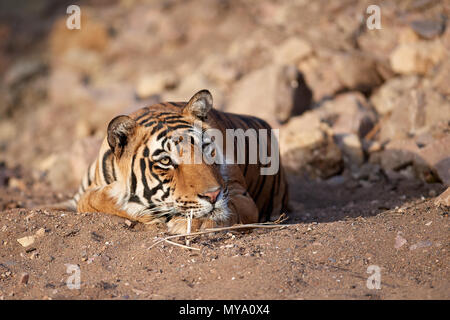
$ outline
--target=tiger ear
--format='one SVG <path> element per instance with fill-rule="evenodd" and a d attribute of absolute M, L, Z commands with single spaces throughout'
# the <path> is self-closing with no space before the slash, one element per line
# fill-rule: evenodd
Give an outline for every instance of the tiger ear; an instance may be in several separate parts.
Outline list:
<path fill-rule="evenodd" d="M 195 116 L 201 120 L 206 120 L 208 112 L 212 109 L 213 103 L 213 99 L 211 93 L 207 90 L 201 90 L 194 95 L 183 109 L 183 113 Z"/>
<path fill-rule="evenodd" d="M 136 131 L 137 127 L 136 121 L 127 116 L 123 115 L 114 118 L 108 125 L 107 136 L 107 140 L 110 147 L 113 152 L 117 158 L 120 158 Z"/>

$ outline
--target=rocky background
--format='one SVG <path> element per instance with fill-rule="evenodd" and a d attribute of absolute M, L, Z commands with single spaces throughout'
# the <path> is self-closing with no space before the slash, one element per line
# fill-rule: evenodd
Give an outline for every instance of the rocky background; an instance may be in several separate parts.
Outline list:
<path fill-rule="evenodd" d="M 383 1 L 381 7 L 381 30 L 366 28 L 368 1 L 314 1 L 231 1 L 223 0 L 201 1 L 81 1 L 81 30 L 69 30 L 66 26 L 65 2 L 47 0 L 31 3 L 23 1 L 2 4 L 0 30 L 1 43 L 0 54 L 0 159 L 9 169 L 18 166 L 31 171 L 33 178 L 48 181 L 55 190 L 74 190 L 89 162 L 94 158 L 108 121 L 117 114 L 127 113 L 157 101 L 187 101 L 196 90 L 207 88 L 213 93 L 216 109 L 252 114 L 263 118 L 280 130 L 281 153 L 288 171 L 308 179 L 331 179 L 336 183 L 344 183 L 353 177 L 366 186 L 383 175 L 392 180 L 413 177 L 428 182 L 450 183 L 449 163 L 450 147 L 449 127 L 450 115 L 450 30 L 447 26 L 450 4 L 446 1 Z"/>
<path fill-rule="evenodd" d="M 359 216 L 364 208 L 352 208 L 352 193 L 370 202 L 371 215 L 400 204 L 407 199 L 433 198 L 431 204 L 438 206 L 442 217 L 448 215 L 449 191 L 438 197 L 450 184 L 450 7 L 450 1 L 427 0 L 343 1 L 194 0 L 184 1 L 94 0 L 76 2 L 81 8 L 81 30 L 68 30 L 66 8 L 72 1 L 3 1 L 0 5 L 0 186 L 5 198 L 12 192 L 22 195 L 19 201 L 0 201 L 2 210 L 68 197 L 75 191 L 88 164 L 95 158 L 110 118 L 159 101 L 186 101 L 198 90 L 206 88 L 212 92 L 216 109 L 259 116 L 280 130 L 281 157 L 292 179 L 292 204 L 299 216 L 298 221 L 337 220 L 342 216 Z M 372 4 L 380 5 L 382 29 L 368 30 L 366 8 Z M 328 204 L 327 212 L 312 210 L 308 201 Z M 350 209 L 334 218 L 326 217 L 346 204 Z M 37 199 L 33 190 L 52 190 Z M 383 198 L 380 190 L 384 190 L 391 198 Z"/>

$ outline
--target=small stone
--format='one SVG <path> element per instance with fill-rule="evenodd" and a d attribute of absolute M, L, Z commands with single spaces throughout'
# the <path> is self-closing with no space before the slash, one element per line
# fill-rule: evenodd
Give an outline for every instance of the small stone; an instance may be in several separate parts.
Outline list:
<path fill-rule="evenodd" d="M 403 245 L 407 243 L 407 240 L 403 238 L 400 234 L 401 233 L 398 233 L 395 239 L 395 243 L 394 248 L 397 249 L 401 248 Z"/>
<path fill-rule="evenodd" d="M 36 237 L 41 237 L 45 235 L 46 230 L 44 228 L 40 228 L 35 234 Z"/>
<path fill-rule="evenodd" d="M 420 241 L 413 245 L 411 245 L 409 249 L 412 251 L 417 249 L 422 248 L 428 247 L 432 245 L 432 242 L 428 240 L 424 241 Z"/>
<path fill-rule="evenodd" d="M 33 254 L 30 255 L 30 259 L 34 260 L 34 259 L 38 258 L 39 254 L 39 253 L 35 251 L 31 253 Z"/>
<path fill-rule="evenodd" d="M 431 39 L 442 34 L 443 33 L 445 29 L 445 25 L 443 21 L 435 20 L 417 20 L 410 23 L 411 28 L 420 36 L 427 39 Z"/>
<path fill-rule="evenodd" d="M 124 223 L 125 223 L 127 227 L 132 228 L 135 224 L 135 222 L 131 221 L 127 219 L 126 219 Z"/>
<path fill-rule="evenodd" d="M 442 43 L 437 40 L 433 41 L 420 41 L 412 43 L 407 43 L 401 44 L 394 50 L 390 56 L 390 63 L 392 68 L 396 73 L 403 74 L 425 74 L 441 61 L 444 59 L 446 50 Z"/>
<path fill-rule="evenodd" d="M 158 94 L 162 93 L 165 89 L 170 89 L 176 87 L 178 80 L 175 74 L 168 72 L 163 72 L 150 75 L 146 75 L 140 78 L 136 88 L 136 93 L 138 97 L 142 99 L 150 97 L 151 95 Z"/>
<path fill-rule="evenodd" d="M 35 236 L 27 236 L 17 239 L 18 242 L 24 247 L 25 247 L 29 246 L 33 244 L 35 240 Z"/>
<path fill-rule="evenodd" d="M 450 206 L 450 187 L 445 190 L 447 191 L 445 191 L 436 198 L 435 202 L 434 202 L 436 206 Z"/>
<path fill-rule="evenodd" d="M 29 274 L 27 273 L 22 273 L 20 279 L 20 284 L 24 284 L 26 285 L 28 283 L 29 279 Z"/>
<path fill-rule="evenodd" d="M 357 167 L 363 164 L 364 160 L 364 154 L 362 148 L 361 142 L 357 134 L 343 134 L 336 136 L 339 146 L 344 156 L 344 160 L 352 167 L 356 166 Z"/>
<path fill-rule="evenodd" d="M 310 44 L 304 40 L 294 37 L 287 40 L 281 44 L 278 48 L 275 53 L 275 61 L 278 63 L 283 64 L 298 63 L 302 59 L 308 56 L 312 53 L 312 48 Z"/>

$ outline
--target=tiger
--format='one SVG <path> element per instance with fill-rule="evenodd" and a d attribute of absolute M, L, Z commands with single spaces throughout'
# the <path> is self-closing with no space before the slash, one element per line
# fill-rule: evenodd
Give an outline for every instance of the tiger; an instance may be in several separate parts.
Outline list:
<path fill-rule="evenodd" d="M 213 98 L 210 92 L 205 89 L 194 94 L 188 102 L 163 102 L 142 108 L 128 115 L 117 116 L 109 122 L 106 136 L 103 141 L 96 159 L 89 167 L 76 194 L 67 202 L 70 209 L 82 213 L 107 213 L 146 224 L 161 223 L 166 224 L 168 232 L 172 234 L 186 233 L 189 224 L 192 231 L 243 224 L 272 221 L 288 211 L 288 185 L 285 173 L 280 161 L 277 173 L 270 175 L 262 175 L 261 170 L 264 166 L 260 161 L 252 164 L 247 153 L 241 163 L 230 161 L 207 163 L 203 161 L 199 162 L 179 161 L 182 151 L 198 147 L 201 142 L 211 155 L 226 157 L 225 145 L 233 139 L 235 157 L 238 151 L 249 151 L 249 146 L 238 146 L 238 138 L 226 138 L 223 146 L 218 146 L 205 135 L 201 135 L 211 129 L 226 136 L 227 129 L 257 130 L 264 129 L 268 132 L 272 130 L 267 122 L 254 116 L 227 113 L 213 108 Z M 270 144 L 262 145 L 258 136 L 256 143 L 270 154 L 275 153 Z M 250 138 L 246 137 L 244 141 L 250 143 Z"/>

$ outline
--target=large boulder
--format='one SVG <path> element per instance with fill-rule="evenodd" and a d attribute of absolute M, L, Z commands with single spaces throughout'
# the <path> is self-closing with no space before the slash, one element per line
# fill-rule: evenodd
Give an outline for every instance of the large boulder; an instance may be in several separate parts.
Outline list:
<path fill-rule="evenodd" d="M 257 116 L 267 121 L 274 127 L 279 127 L 279 123 L 284 123 L 291 117 L 302 113 L 310 107 L 312 94 L 305 82 L 301 73 L 292 65 L 270 65 L 270 66 L 254 71 L 244 77 L 238 82 L 234 86 L 226 111 Z"/>
<path fill-rule="evenodd" d="M 446 134 L 441 139 L 434 139 L 427 145 L 421 148 L 417 142 L 413 139 L 396 140 L 388 143 L 380 155 L 380 164 L 385 172 L 401 171 L 408 167 L 411 167 L 416 177 L 428 182 L 436 181 L 436 177 L 446 185 L 450 187 L 450 159 L 448 156 L 450 153 L 450 135 Z"/>
<path fill-rule="evenodd" d="M 334 68 L 343 87 L 350 90 L 357 90 L 365 92 L 368 92 L 382 84 L 383 78 L 379 73 L 376 60 L 371 55 L 358 51 L 350 51 L 348 52 L 336 54 L 333 58 L 333 63 L 332 67 Z"/>
<path fill-rule="evenodd" d="M 446 55 L 446 50 L 440 39 L 432 41 L 420 41 L 412 43 L 404 43 L 399 45 L 390 55 L 390 61 L 392 69 L 399 74 L 426 74 L 441 61 L 443 60 Z"/>
<path fill-rule="evenodd" d="M 410 92 L 414 88 L 418 87 L 420 82 L 419 78 L 416 76 L 404 76 L 390 79 L 377 89 L 375 91 L 371 96 L 370 101 L 376 110 L 378 114 L 382 116 L 392 112 L 393 109 L 398 106 L 401 97 Z"/>
<path fill-rule="evenodd" d="M 288 123 L 280 129 L 280 152 L 283 160 L 283 164 L 288 171 L 300 175 L 305 175 L 310 178 L 327 178 L 332 176 L 341 171 L 343 166 L 342 153 L 334 141 L 331 130 L 328 125 L 320 121 L 320 117 L 311 110 L 300 116 L 291 118 Z"/>
<path fill-rule="evenodd" d="M 295 37 L 291 37 L 286 40 L 278 46 L 274 53 L 274 61 L 279 64 L 297 64 L 303 59 L 309 56 L 313 51 L 311 46 L 308 42 L 301 38 Z"/>
<path fill-rule="evenodd" d="M 362 138 L 372 129 L 376 121 L 376 114 L 370 107 L 364 96 L 358 92 L 350 92 L 336 95 L 333 100 L 328 100 L 321 104 L 315 111 L 320 116 L 321 120 L 327 123 L 332 127 L 334 134 L 355 134 Z"/>
<path fill-rule="evenodd" d="M 413 89 L 405 93 L 398 98 L 397 104 L 393 109 L 391 115 L 383 120 L 380 127 L 380 141 L 384 142 L 392 140 L 403 139 L 413 136 L 430 129 L 440 123 L 445 123 L 450 121 L 450 101 L 440 94 L 428 87 L 422 87 L 417 89 Z"/>

